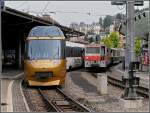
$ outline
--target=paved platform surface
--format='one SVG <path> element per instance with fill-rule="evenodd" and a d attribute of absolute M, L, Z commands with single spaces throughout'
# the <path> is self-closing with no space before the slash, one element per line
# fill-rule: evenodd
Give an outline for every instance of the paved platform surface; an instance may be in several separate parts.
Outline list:
<path fill-rule="evenodd" d="M 1 77 L 0 75 L 1 89 L 1 112 L 28 112 L 29 110 L 24 97 L 22 92 L 21 83 L 23 75 L 23 72 L 19 70 L 9 70 L 9 71 L 2 73 Z"/>
<path fill-rule="evenodd" d="M 7 108 L 9 103 L 8 103 L 7 99 L 8 95 L 7 96 L 8 92 L 8 88 L 11 81 L 12 80 L 1 80 L 3 79 L 0 80 L 1 84 L 1 112 L 7 112 Z"/>
<path fill-rule="evenodd" d="M 12 95 L 13 99 L 12 97 L 13 107 L 13 112 L 29 112 L 29 108 L 25 100 L 25 98 L 23 94 L 23 90 L 22 92 L 23 89 L 21 87 L 21 81 L 22 81 L 20 78 L 19 80 L 15 80 L 14 84 L 13 82 L 12 91 Z"/>
<path fill-rule="evenodd" d="M 17 79 L 19 76 L 20 78 L 22 74 L 23 76 L 23 70 L 18 70 L 10 69 L 8 70 L 3 70 L 2 75 L 0 75 L 0 78 L 3 79 Z"/>

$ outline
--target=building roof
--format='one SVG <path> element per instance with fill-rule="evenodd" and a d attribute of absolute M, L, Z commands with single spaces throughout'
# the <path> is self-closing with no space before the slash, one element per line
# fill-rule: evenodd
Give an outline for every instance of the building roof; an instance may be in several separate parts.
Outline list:
<path fill-rule="evenodd" d="M 7 7 L 6 6 L 3 10 L 2 8 L 2 15 L 3 13 L 2 18 L 4 14 L 5 16 L 5 20 L 3 20 L 3 22 L 5 21 L 7 23 L 11 23 L 11 24 L 13 23 L 9 21 L 12 21 L 12 19 L 8 17 L 12 17 L 15 18 L 17 22 L 14 21 L 12 22 L 17 24 L 19 20 L 20 23 L 22 20 L 22 23 L 27 23 L 28 25 L 30 24 L 31 26 L 29 27 L 32 27 L 34 22 L 34 24 L 36 23 L 37 24 L 37 23 L 43 25 L 54 25 L 59 27 L 64 33 L 67 37 L 74 36 L 81 36 L 85 35 L 84 33 L 77 31 L 62 25 L 52 19 L 51 20 L 47 20 L 40 17 L 34 16 L 27 13 L 23 12 Z M 33 25 L 35 26 L 37 26 L 35 25 Z"/>

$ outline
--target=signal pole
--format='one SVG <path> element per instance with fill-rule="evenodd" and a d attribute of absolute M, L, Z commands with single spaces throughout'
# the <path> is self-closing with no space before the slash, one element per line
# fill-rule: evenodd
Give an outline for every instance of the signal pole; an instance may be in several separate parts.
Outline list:
<path fill-rule="evenodd" d="M 126 21 L 127 25 L 126 32 L 127 30 L 126 35 L 126 52 L 125 59 L 127 63 L 128 72 L 127 75 L 129 76 L 125 77 L 127 78 L 123 77 L 123 81 L 125 84 L 125 89 L 123 97 L 126 100 L 134 100 L 138 99 L 137 97 L 136 88 L 139 84 L 139 78 L 134 76 L 134 72 L 136 71 L 136 67 L 138 62 L 136 62 L 135 51 L 135 27 L 134 14 L 135 16 L 134 9 L 134 5 L 138 5 L 139 6 L 143 5 L 143 1 L 139 1 L 133 0 L 127 1 L 127 0 L 125 1 L 111 2 L 112 5 L 121 5 L 126 4 L 126 13 L 127 17 Z"/>
<path fill-rule="evenodd" d="M 133 0 L 131 1 L 126 1 L 127 21 L 127 31 L 126 36 L 127 40 L 126 47 L 128 54 L 129 52 L 128 57 L 129 63 L 128 76 L 129 74 L 128 78 L 123 78 L 124 82 L 125 80 L 126 86 L 125 91 L 123 96 L 125 100 L 126 99 L 136 99 L 137 97 L 136 88 L 139 82 L 139 78 L 135 77 L 134 75 L 135 69 L 136 71 L 135 64 L 136 66 L 135 50 L 135 28 L 134 13 L 135 15 L 134 10 L 134 5 L 135 1 Z"/>
<path fill-rule="evenodd" d="M 150 75 L 150 0 L 149 2 L 149 22 L 148 20 L 149 24 L 148 22 L 149 26 L 149 31 L 148 44 L 148 48 L 149 52 L 148 50 L 149 54 L 148 57 L 149 55 L 149 77 Z"/>

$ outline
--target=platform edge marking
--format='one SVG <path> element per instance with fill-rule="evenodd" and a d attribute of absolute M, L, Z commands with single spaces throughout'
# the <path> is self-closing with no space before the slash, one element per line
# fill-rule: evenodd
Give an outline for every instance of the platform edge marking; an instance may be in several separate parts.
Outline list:
<path fill-rule="evenodd" d="M 13 108 L 12 97 L 12 87 L 14 80 L 13 80 L 11 81 L 10 82 L 8 87 L 7 96 L 7 101 L 8 105 L 7 108 L 7 112 L 13 112 Z"/>
<path fill-rule="evenodd" d="M 20 81 L 20 88 L 21 94 L 23 98 L 23 99 L 27 112 L 30 112 L 30 110 L 26 100 L 22 90 L 21 85 L 22 81 Z"/>
<path fill-rule="evenodd" d="M 18 74 L 13 78 L 16 78 L 24 74 L 24 72 L 22 72 Z"/>

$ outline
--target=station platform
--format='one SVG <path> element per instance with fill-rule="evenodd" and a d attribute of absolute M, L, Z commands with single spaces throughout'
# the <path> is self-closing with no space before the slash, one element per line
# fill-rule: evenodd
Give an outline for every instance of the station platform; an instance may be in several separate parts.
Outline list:
<path fill-rule="evenodd" d="M 1 112 L 28 112 L 29 110 L 29 109 L 26 103 L 23 93 L 21 86 L 22 78 L 23 78 L 23 74 L 24 74 L 22 70 L 3 70 L 3 71 L 2 75 L 0 75 L 1 91 Z"/>
<path fill-rule="evenodd" d="M 18 77 L 22 77 L 23 73 L 23 70 L 11 69 L 6 70 L 8 69 L 4 69 L 2 72 L 2 74 L 0 76 L 1 79 L 17 79 Z"/>

